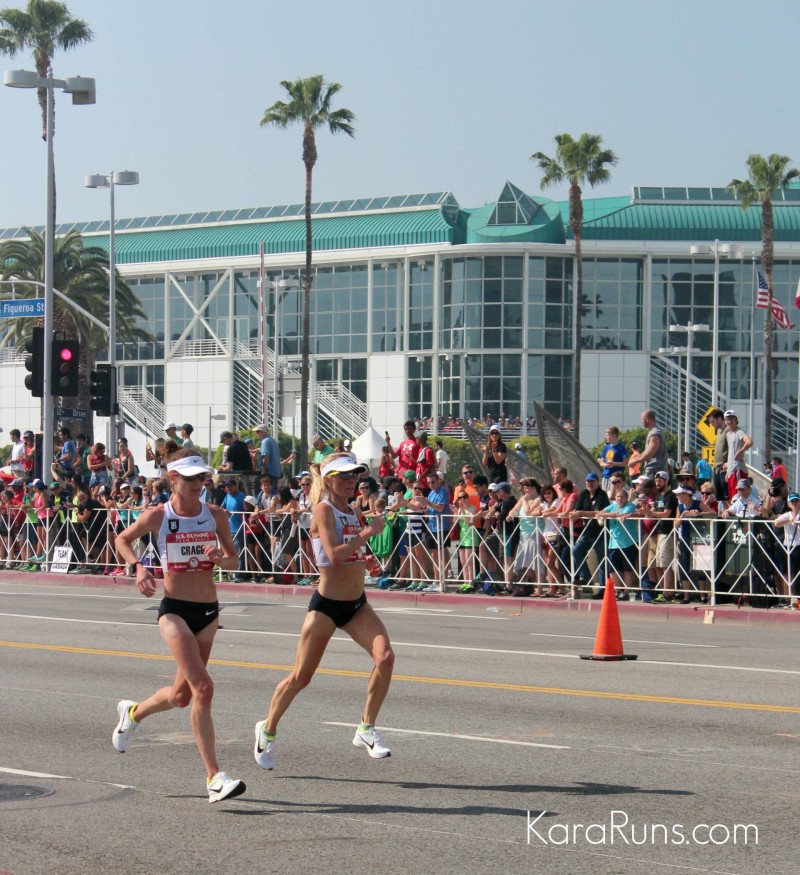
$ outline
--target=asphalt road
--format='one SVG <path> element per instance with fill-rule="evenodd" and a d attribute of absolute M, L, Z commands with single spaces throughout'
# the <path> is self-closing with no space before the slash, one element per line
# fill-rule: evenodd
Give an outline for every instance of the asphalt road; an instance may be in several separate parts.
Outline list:
<path fill-rule="evenodd" d="M 364 698 L 370 659 L 342 634 L 336 634 L 314 683 L 297 698 L 280 727 L 276 772 L 262 772 L 252 760 L 253 724 L 263 716 L 272 689 L 291 664 L 307 600 L 223 593 L 223 625 L 213 650 L 214 712 L 221 767 L 248 782 L 245 796 L 210 807 L 186 710 L 157 715 L 147 721 L 124 756 L 110 745 L 119 698 L 143 698 L 171 678 L 173 667 L 155 625 L 155 604 L 126 589 L 61 587 L 0 579 L 0 874 L 141 872 L 334 873 L 591 873 L 793 873 L 796 869 L 795 833 L 800 767 L 800 665 L 797 623 L 703 624 L 703 614 L 664 623 L 660 614 L 622 619 L 627 651 L 638 653 L 638 662 L 604 664 L 580 661 L 577 654 L 591 651 L 597 615 L 540 610 L 516 614 L 501 602 L 419 608 L 376 601 L 397 650 L 396 676 L 379 723 L 393 756 L 376 762 L 350 744 Z"/>

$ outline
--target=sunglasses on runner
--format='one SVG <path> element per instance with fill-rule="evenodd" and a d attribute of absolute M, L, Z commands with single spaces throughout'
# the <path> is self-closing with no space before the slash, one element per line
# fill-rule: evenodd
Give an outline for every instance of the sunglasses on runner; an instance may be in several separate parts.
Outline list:
<path fill-rule="evenodd" d="M 329 472 L 326 476 L 338 477 L 341 479 L 356 479 L 357 475 L 356 472 L 344 472 L 335 471 Z"/>
<path fill-rule="evenodd" d="M 206 475 L 202 474 L 198 474 L 196 475 L 187 476 L 185 475 L 180 475 L 183 481 L 188 482 L 206 482 Z M 229 485 L 234 485 L 233 483 Z"/>

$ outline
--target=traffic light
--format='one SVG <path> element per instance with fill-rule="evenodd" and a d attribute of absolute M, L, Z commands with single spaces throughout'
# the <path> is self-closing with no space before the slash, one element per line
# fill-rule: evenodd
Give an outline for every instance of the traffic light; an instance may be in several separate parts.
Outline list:
<path fill-rule="evenodd" d="M 119 411 L 116 394 L 117 382 L 117 368 L 110 365 L 102 364 L 97 366 L 97 370 L 90 372 L 90 389 L 91 393 L 90 408 L 102 416 L 116 415 Z"/>
<path fill-rule="evenodd" d="M 28 354 L 24 362 L 26 370 L 30 372 L 25 378 L 25 386 L 34 397 L 44 397 L 44 389 L 43 385 L 44 371 L 43 365 L 44 359 L 44 329 L 38 325 L 32 328 L 32 337 L 25 342 L 25 349 Z"/>
<path fill-rule="evenodd" d="M 50 390 L 52 395 L 68 397 L 79 395 L 79 381 L 78 376 L 80 347 L 77 340 L 54 339 L 52 343 L 51 380 Z"/>

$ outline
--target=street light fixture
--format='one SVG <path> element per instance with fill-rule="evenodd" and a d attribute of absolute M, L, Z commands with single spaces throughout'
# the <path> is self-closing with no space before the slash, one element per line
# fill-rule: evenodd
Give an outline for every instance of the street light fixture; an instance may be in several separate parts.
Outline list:
<path fill-rule="evenodd" d="M 713 245 L 701 244 L 692 244 L 690 248 L 690 255 L 701 255 L 712 254 L 714 259 L 712 316 L 713 316 L 711 402 L 712 406 L 717 406 L 719 355 L 719 284 L 720 274 L 719 263 L 720 255 L 739 260 L 743 258 L 743 251 L 736 243 L 721 243 L 717 238 Z"/>
<path fill-rule="evenodd" d="M 46 92 L 46 153 L 47 159 L 46 184 L 45 249 L 44 257 L 45 309 L 43 324 L 45 339 L 43 361 L 44 377 L 43 386 L 42 427 L 44 455 L 49 458 L 53 448 L 53 411 L 51 379 L 54 299 L 53 286 L 55 225 L 54 206 L 55 181 L 53 140 L 54 126 L 54 92 L 57 88 L 71 95 L 74 105 L 90 105 L 96 103 L 96 88 L 94 78 L 74 77 L 63 79 L 54 79 L 51 67 L 44 78 L 34 71 L 22 70 L 9 70 L 4 72 L 4 85 L 15 88 L 44 88 Z"/>
<path fill-rule="evenodd" d="M 263 260 L 262 256 L 261 274 L 258 281 L 260 293 L 260 307 L 261 319 L 260 332 L 262 340 L 262 371 L 264 376 L 262 405 L 265 422 L 268 413 L 266 376 L 267 372 L 266 319 L 266 292 L 269 288 L 275 295 L 273 312 L 274 326 L 273 367 L 273 402 L 272 435 L 276 442 L 278 441 L 278 407 L 280 387 L 279 380 L 279 338 L 280 292 L 300 289 L 300 282 L 295 278 L 284 278 L 276 280 L 269 280 L 265 278 Z"/>
<path fill-rule="evenodd" d="M 139 181 L 138 171 L 112 171 L 109 175 L 93 174 L 85 177 L 85 188 L 109 188 L 110 192 L 109 260 L 109 273 L 108 360 L 112 369 L 112 378 L 115 382 L 115 401 L 117 397 L 118 382 L 116 372 L 116 281 L 115 236 L 115 185 L 137 185 Z M 112 412 L 108 424 L 107 445 L 112 453 L 116 452 L 118 413 Z"/>

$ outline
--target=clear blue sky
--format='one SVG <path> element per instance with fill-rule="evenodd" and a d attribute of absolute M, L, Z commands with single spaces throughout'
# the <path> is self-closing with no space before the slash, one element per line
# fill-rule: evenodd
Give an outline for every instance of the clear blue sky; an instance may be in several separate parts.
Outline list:
<path fill-rule="evenodd" d="M 310 0 L 302 3 L 244 0 L 67 0 L 73 14 L 85 18 L 96 34 L 94 43 L 55 57 L 55 76 L 86 75 L 97 78 L 98 105 L 73 108 L 67 95 L 57 95 L 55 140 L 59 222 L 107 217 L 107 193 L 82 188 L 85 174 L 116 169 L 139 170 L 141 185 L 118 191 L 117 217 L 301 202 L 304 195 L 300 129 L 281 131 L 258 127 L 265 108 L 284 96 L 279 81 L 320 73 L 344 86 L 338 103 L 356 112 L 356 138 L 319 134 L 314 200 L 449 190 L 468 208 L 496 198 L 507 178 L 531 194 L 539 193 L 539 173 L 528 157 L 538 149 L 552 155 L 555 133 L 599 133 L 621 158 L 610 183 L 595 191 L 604 196 L 628 194 L 632 185 L 722 185 L 744 173 L 748 152 L 786 153 L 800 166 L 800 114 L 797 110 L 800 4 L 795 0 L 672 0 L 668 4 L 646 0 L 580 0 L 569 4 L 528 0 L 408 0 L 391 4 L 376 0 Z M 39 134 L 39 108 L 33 92 L 0 87 L 3 135 L 0 139 L 0 227 L 44 223 L 45 153 Z M 30 57 L 2 58 L 3 69 L 31 67 Z M 0 0 L 3 5 L 24 6 L 24 0 Z M 545 194 L 561 199 L 565 190 L 552 189 Z"/>

